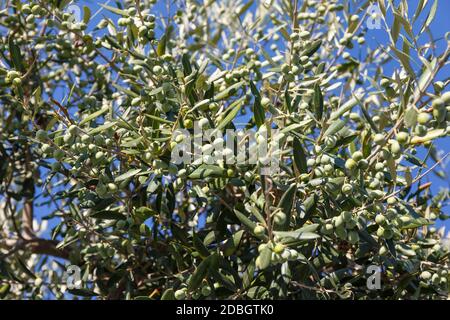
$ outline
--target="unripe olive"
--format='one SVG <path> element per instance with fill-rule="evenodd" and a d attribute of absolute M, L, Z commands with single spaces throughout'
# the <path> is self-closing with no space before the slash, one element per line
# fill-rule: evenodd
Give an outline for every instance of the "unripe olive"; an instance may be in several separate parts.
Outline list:
<path fill-rule="evenodd" d="M 107 186 L 108 190 L 113 193 L 116 192 L 117 192 L 118 188 L 116 184 L 112 183 L 108 183 Z"/>
<path fill-rule="evenodd" d="M 375 134 L 374 138 L 374 142 L 378 145 L 382 146 L 383 145 L 386 143 L 386 140 L 384 135 L 380 133 L 376 133 L 378 134 Z"/>
<path fill-rule="evenodd" d="M 22 82 L 21 78 L 16 78 L 12 80 L 12 84 L 16 87 L 17 87 L 21 86 Z"/>
<path fill-rule="evenodd" d="M 445 120 L 447 111 L 445 107 L 445 103 L 443 99 L 437 98 L 438 99 L 434 99 L 432 103 L 433 111 L 433 115 L 437 122 L 439 122 L 439 123 Z"/>
<path fill-rule="evenodd" d="M 278 243 L 274 246 L 273 251 L 273 252 L 277 254 L 281 254 L 284 251 L 285 247 L 283 244 L 279 243 Z"/>
<path fill-rule="evenodd" d="M 406 132 L 401 131 L 401 132 L 398 133 L 396 139 L 397 137 L 397 141 L 401 144 L 406 144 L 408 142 L 409 138 L 409 134 Z"/>
<path fill-rule="evenodd" d="M 79 129 L 78 128 L 76 125 L 70 125 L 68 129 L 68 131 L 71 135 L 75 135 L 77 134 Z"/>
<path fill-rule="evenodd" d="M 254 229 L 253 231 L 256 236 L 260 236 L 264 235 L 265 231 L 265 228 L 263 226 L 259 225 L 257 225 Z"/>
<path fill-rule="evenodd" d="M 263 108 L 267 108 L 270 104 L 271 102 L 269 98 L 267 97 L 263 97 L 261 100 L 261 105 Z"/>
<path fill-rule="evenodd" d="M 105 155 L 104 152 L 100 151 L 98 151 L 97 153 L 96 151 L 95 158 L 97 160 L 101 160 L 103 159 Z"/>
<path fill-rule="evenodd" d="M 277 225 L 282 225 L 286 222 L 287 218 L 286 214 L 283 212 L 277 212 L 274 216 L 274 223 Z"/>
<path fill-rule="evenodd" d="M 51 164 L 51 167 L 52 171 L 56 172 L 61 170 L 62 165 L 61 164 L 60 162 L 55 162 Z"/>
<path fill-rule="evenodd" d="M 352 213 L 349 211 L 343 211 L 341 214 L 341 216 L 344 222 L 347 222 L 351 220 L 352 218 Z"/>
<path fill-rule="evenodd" d="M 359 235 L 357 231 L 352 231 L 354 230 L 350 231 L 349 230 L 347 238 L 348 240 L 351 244 L 355 244 L 359 242 Z"/>
<path fill-rule="evenodd" d="M 445 104 L 449 104 L 450 102 L 450 91 L 445 92 L 444 94 L 442 94 L 441 98 L 444 102 Z"/>
<path fill-rule="evenodd" d="M 362 169 L 363 170 L 367 169 L 368 168 L 368 164 L 367 160 L 363 159 L 359 161 L 358 164 L 358 168 Z"/>
<path fill-rule="evenodd" d="M 347 183 L 342 186 L 342 192 L 346 195 L 350 195 L 352 193 L 353 189 L 352 185 Z"/>
<path fill-rule="evenodd" d="M 184 127 L 188 129 L 194 128 L 193 127 L 193 121 L 190 119 L 185 119 L 183 122 Z"/>
<path fill-rule="evenodd" d="M 118 229 L 122 229 L 125 228 L 126 224 L 126 221 L 124 220 L 119 220 L 116 222 L 116 226 Z"/>
<path fill-rule="evenodd" d="M 385 78 L 384 78 L 380 81 L 380 85 L 383 87 L 388 87 L 390 82 L 389 79 Z"/>
<path fill-rule="evenodd" d="M 203 288 L 202 286 L 201 293 L 204 297 L 205 295 L 205 297 L 210 295 L 212 291 L 210 287 L 211 286 L 204 286 Z"/>
<path fill-rule="evenodd" d="M 335 231 L 336 234 L 340 239 L 345 240 L 347 237 L 347 230 L 342 226 L 338 227 L 337 227 Z"/>
<path fill-rule="evenodd" d="M 377 230 L 376 233 L 377 236 L 379 237 L 383 237 L 385 230 L 384 228 L 380 226 Z"/>
<path fill-rule="evenodd" d="M 399 143 L 395 140 L 391 140 L 391 142 L 390 149 L 393 154 L 397 154 L 401 153 L 401 147 Z"/>
<path fill-rule="evenodd" d="M 417 116 L 417 120 L 419 124 L 426 124 L 430 121 L 431 117 L 428 113 L 422 112 Z"/>
<path fill-rule="evenodd" d="M 258 252 L 260 253 L 268 247 L 269 246 L 265 243 L 263 243 L 259 245 L 258 248 Z"/>
<path fill-rule="evenodd" d="M 333 226 L 331 223 L 328 223 L 323 226 L 322 225 L 321 231 L 323 234 L 328 235 L 332 234 L 333 232 L 334 227 Z"/>
<path fill-rule="evenodd" d="M 357 164 L 355 160 L 351 159 L 347 159 L 346 164 L 345 162 L 345 167 L 349 170 L 354 170 L 357 166 Z"/>
<path fill-rule="evenodd" d="M 432 276 L 430 272 L 428 271 L 423 271 L 420 275 L 420 277 L 421 279 L 426 281 L 430 279 Z"/>
<path fill-rule="evenodd" d="M 387 250 L 386 246 L 381 246 L 379 250 L 379 255 L 385 255 L 387 253 L 388 249 Z"/>
<path fill-rule="evenodd" d="M 290 66 L 286 63 L 284 63 L 281 67 L 281 72 L 287 74 L 290 70 Z"/>
<path fill-rule="evenodd" d="M 58 161 L 59 161 L 63 158 L 65 154 L 64 154 L 63 150 L 59 149 L 55 149 L 53 153 L 53 157 Z"/>
<path fill-rule="evenodd" d="M 36 138 L 40 141 L 45 141 L 48 137 L 48 136 L 47 132 L 41 129 L 36 132 Z"/>
<path fill-rule="evenodd" d="M 186 298 L 186 289 L 180 289 L 175 291 L 175 298 L 178 300 L 182 300 Z"/>
<path fill-rule="evenodd" d="M 343 225 L 344 223 L 343 217 L 340 215 L 341 216 L 333 217 L 332 221 L 335 227 L 337 228 Z"/>

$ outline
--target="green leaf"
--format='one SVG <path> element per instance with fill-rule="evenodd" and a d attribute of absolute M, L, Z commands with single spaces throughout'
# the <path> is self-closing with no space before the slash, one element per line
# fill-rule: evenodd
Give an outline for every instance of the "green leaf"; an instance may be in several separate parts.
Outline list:
<path fill-rule="evenodd" d="M 414 78 L 415 74 L 410 64 L 410 56 L 408 50 L 409 46 L 405 45 L 405 40 L 403 46 L 403 51 L 398 50 L 398 49 L 393 46 L 390 46 L 406 71 L 407 71 L 410 76 Z"/>
<path fill-rule="evenodd" d="M 251 220 L 246 216 L 242 213 L 240 212 L 236 209 L 234 209 L 234 212 L 236 216 L 244 226 L 248 228 L 251 233 L 253 234 L 253 231 L 256 226 L 256 223 Z"/>
<path fill-rule="evenodd" d="M 244 81 L 240 81 L 240 82 L 234 84 L 227 88 L 223 91 L 216 94 L 213 99 L 216 101 L 219 101 L 227 98 L 231 95 L 245 83 Z"/>
<path fill-rule="evenodd" d="M 77 296 L 87 297 L 91 297 L 98 296 L 98 294 L 93 291 L 86 289 L 80 288 L 82 289 L 72 289 L 66 290 L 71 294 Z"/>
<path fill-rule="evenodd" d="M 196 232 L 194 232 L 193 235 L 193 244 L 195 248 L 202 258 L 204 259 L 210 255 L 209 251 L 208 250 L 202 241 L 201 241 Z"/>
<path fill-rule="evenodd" d="M 291 238 L 301 240 L 311 240 L 319 238 L 321 236 L 313 232 L 318 228 L 319 224 L 311 224 L 306 226 L 305 226 L 294 231 L 274 231 L 274 235 L 275 234 L 282 239 L 289 238 Z"/>
<path fill-rule="evenodd" d="M 89 122 L 92 120 L 97 118 L 105 113 L 109 110 L 109 106 L 106 106 L 91 114 L 82 120 L 79 124 L 80 126 Z"/>
<path fill-rule="evenodd" d="M 230 256 L 234 254 L 234 253 L 237 249 L 241 241 L 242 237 L 244 233 L 244 230 L 240 230 L 233 234 L 232 238 L 229 239 L 225 242 L 223 250 L 224 256 Z"/>
<path fill-rule="evenodd" d="M 123 10 L 113 7 L 103 4 L 99 3 L 99 5 L 111 12 L 122 16 L 128 16 L 128 15 L 127 11 Z"/>
<path fill-rule="evenodd" d="M 87 6 L 83 6 L 83 22 L 86 24 L 88 24 L 91 17 L 91 11 L 89 7 Z"/>
<path fill-rule="evenodd" d="M 14 40 L 12 36 L 9 36 L 8 40 L 9 50 L 11 57 L 11 59 L 16 70 L 24 72 L 25 68 L 23 64 L 23 59 L 19 46 L 14 43 Z"/>
<path fill-rule="evenodd" d="M 438 4 L 438 0 L 435 0 L 431 8 L 430 13 L 429 13 L 425 22 L 420 31 L 421 34 L 425 29 L 429 27 L 432 22 L 433 21 L 437 11 Z"/>
<path fill-rule="evenodd" d="M 360 99 L 360 97 L 354 98 L 356 97 L 352 97 L 351 99 L 341 106 L 336 110 L 332 112 L 330 116 L 329 123 L 339 118 L 345 113 L 349 111 L 355 106 L 358 104 L 358 99 Z"/>
<path fill-rule="evenodd" d="M 123 181 L 129 178 L 133 177 L 142 171 L 142 169 L 134 169 L 127 171 L 128 172 L 122 174 L 117 177 L 116 177 L 114 181 L 117 182 Z"/>
<path fill-rule="evenodd" d="M 168 288 L 170 289 L 165 290 L 162 296 L 161 295 L 161 300 L 176 300 L 173 288 Z"/>
<path fill-rule="evenodd" d="M 416 107 L 412 106 L 410 106 L 406 109 L 404 118 L 405 124 L 406 126 L 410 128 L 415 126 L 417 122 L 418 111 Z"/>
<path fill-rule="evenodd" d="M 342 129 L 345 125 L 347 121 L 348 120 L 343 120 L 339 119 L 339 120 L 332 123 L 327 129 L 323 135 L 323 137 L 326 137 L 330 135 L 333 135 Z"/>
<path fill-rule="evenodd" d="M 224 175 L 224 169 L 216 165 L 214 165 L 202 164 L 189 175 L 190 180 L 191 179 L 202 179 L 208 177 L 223 177 Z"/>
<path fill-rule="evenodd" d="M 282 212 L 286 214 L 286 221 L 283 226 L 280 227 L 280 230 L 285 230 L 289 227 L 290 219 L 291 221 L 292 208 L 296 191 L 297 189 L 297 184 L 293 182 L 285 192 L 281 198 L 278 207 L 281 208 Z"/>
<path fill-rule="evenodd" d="M 224 128 L 236 117 L 240 110 L 242 106 L 243 97 L 242 99 L 237 100 L 233 103 L 230 106 L 231 109 L 230 110 L 226 116 L 217 126 L 215 130 L 215 132 L 216 132 Z"/>
<path fill-rule="evenodd" d="M 217 262 L 217 256 L 216 254 L 212 254 L 202 261 L 198 266 L 194 272 L 189 280 L 188 285 L 188 290 L 192 292 L 199 288 L 201 284 L 203 279 L 205 278 L 208 273 L 208 269 L 210 268 L 215 269 Z"/>
<path fill-rule="evenodd" d="M 317 83 L 314 88 L 314 108 L 315 110 L 316 118 L 319 122 L 322 118 L 323 112 L 323 96 L 319 85 Z"/>
<path fill-rule="evenodd" d="M 126 218 L 127 217 L 118 212 L 109 210 L 102 210 L 104 211 L 94 212 L 89 216 L 96 219 L 105 220 L 125 220 Z"/>
<path fill-rule="evenodd" d="M 259 260 L 259 264 L 258 265 L 259 269 L 263 270 L 270 266 L 272 254 L 272 252 L 270 248 L 267 247 L 263 249 L 259 255 L 258 260 Z"/>
<path fill-rule="evenodd" d="M 312 43 L 307 45 L 306 48 L 301 55 L 304 55 L 309 57 L 313 55 L 320 47 L 322 43 L 322 40 L 319 39 L 312 42 Z"/>
<path fill-rule="evenodd" d="M 258 128 L 263 124 L 264 124 L 265 118 L 265 113 L 263 108 L 261 104 L 261 97 L 258 90 L 254 84 L 253 81 L 250 81 L 250 87 L 252 92 L 254 96 L 254 102 L 253 109 L 255 122 Z"/>
<path fill-rule="evenodd" d="M 293 152 L 294 162 L 297 169 L 300 173 L 307 173 L 307 164 L 306 155 L 303 147 L 299 139 L 295 138 L 294 137 L 293 144 Z"/>
<path fill-rule="evenodd" d="M 433 140 L 444 135 L 446 131 L 445 129 L 436 129 L 428 131 L 426 135 L 421 137 L 422 136 L 414 136 L 411 140 L 411 144 L 418 144 L 423 143 L 428 141 Z"/>

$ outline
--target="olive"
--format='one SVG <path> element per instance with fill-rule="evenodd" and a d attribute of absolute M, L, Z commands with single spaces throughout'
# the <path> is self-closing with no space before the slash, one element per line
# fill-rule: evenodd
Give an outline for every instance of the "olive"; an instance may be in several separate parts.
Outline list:
<path fill-rule="evenodd" d="M 263 226 L 259 225 L 257 225 L 254 229 L 253 231 L 255 235 L 260 236 L 264 235 L 265 231 L 265 228 Z"/>
<path fill-rule="evenodd" d="M 277 225 L 282 225 L 286 222 L 287 218 L 286 214 L 283 212 L 277 212 L 274 217 L 274 223 Z"/>
<path fill-rule="evenodd" d="M 401 144 L 406 144 L 408 142 L 409 138 L 409 134 L 406 132 L 401 131 L 401 132 L 398 133 L 396 139 L 397 137 L 397 141 Z"/>
<path fill-rule="evenodd" d="M 36 132 L 36 138 L 41 141 L 46 141 L 44 140 L 48 139 L 48 135 L 47 132 L 41 129 Z"/>
<path fill-rule="evenodd" d="M 346 195 L 350 195 L 352 193 L 353 189 L 352 185 L 350 184 L 344 184 L 342 187 L 342 192 Z"/>
<path fill-rule="evenodd" d="M 334 228 L 332 224 L 328 223 L 323 226 L 322 225 L 321 231 L 323 234 L 328 235 L 332 234 L 333 230 L 333 228 Z"/>
<path fill-rule="evenodd" d="M 342 226 L 338 227 L 337 227 L 335 231 L 336 235 L 341 239 L 343 239 L 343 240 L 347 238 L 347 230 Z"/>
<path fill-rule="evenodd" d="M 354 230 L 350 231 L 349 230 L 347 238 L 348 240 L 351 244 L 355 244 L 359 242 L 359 235 L 357 231 L 352 231 Z"/>
<path fill-rule="evenodd" d="M 204 296 L 208 296 L 210 295 L 212 291 L 210 286 L 204 286 L 203 288 L 202 286 L 201 293 Z"/>
<path fill-rule="evenodd" d="M 349 222 L 352 218 L 352 213 L 349 211 L 343 211 L 341 214 L 341 216 L 344 222 Z"/>
<path fill-rule="evenodd" d="M 432 276 L 430 272 L 428 271 L 423 271 L 420 275 L 420 277 L 421 279 L 426 281 L 430 279 Z"/>
<path fill-rule="evenodd" d="M 273 251 L 273 252 L 277 254 L 281 254 L 285 249 L 285 246 L 283 244 L 279 243 L 278 243 L 274 246 Z"/>
<path fill-rule="evenodd" d="M 376 133 L 378 134 L 375 134 L 374 138 L 374 142 L 378 145 L 382 146 L 383 145 L 386 143 L 386 140 L 384 135 L 380 133 Z"/>
<path fill-rule="evenodd" d="M 364 157 L 362 152 L 360 151 L 355 151 L 354 153 L 353 151 L 352 158 L 353 160 L 358 161 L 363 159 Z"/>
<path fill-rule="evenodd" d="M 351 159 L 347 159 L 347 161 L 345 163 L 345 167 L 349 170 L 354 170 L 357 166 L 357 164 L 355 160 Z"/>
<path fill-rule="evenodd" d="M 428 113 L 422 112 L 418 114 L 417 119 L 418 123 L 421 124 L 425 125 L 426 124 L 430 121 L 431 117 Z"/>
<path fill-rule="evenodd" d="M 180 289 L 175 291 L 175 298 L 178 300 L 182 300 L 186 298 L 186 289 Z"/>

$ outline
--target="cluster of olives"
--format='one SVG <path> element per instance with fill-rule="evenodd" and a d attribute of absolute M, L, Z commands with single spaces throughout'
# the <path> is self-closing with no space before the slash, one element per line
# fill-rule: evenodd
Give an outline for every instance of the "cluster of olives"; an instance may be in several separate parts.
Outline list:
<path fill-rule="evenodd" d="M 297 250 L 290 248 L 286 247 L 283 243 L 272 241 L 267 242 L 269 243 L 263 243 L 258 246 L 258 252 L 260 255 L 263 251 L 268 249 L 271 250 L 270 264 L 275 265 L 283 263 L 287 261 L 293 261 L 298 260 L 299 254 Z M 261 268 L 262 260 L 261 256 L 258 256 L 255 261 L 256 267 Z M 256 229 L 263 226 L 256 226 L 254 231 L 256 235 L 258 231 Z"/>
<path fill-rule="evenodd" d="M 26 21 L 29 25 L 34 23 L 36 18 L 40 18 L 44 16 L 47 12 L 41 5 L 37 4 L 24 4 L 22 7 L 21 11 L 25 16 L 26 14 Z"/>
<path fill-rule="evenodd" d="M 425 287 L 427 287 L 431 285 L 436 286 L 446 287 L 448 282 L 448 270 L 444 269 L 440 269 L 436 271 L 429 270 L 425 270 L 420 273 L 421 285 Z"/>
<path fill-rule="evenodd" d="M 435 98 L 432 102 L 432 114 L 436 123 L 438 127 L 444 126 L 444 129 L 448 124 L 450 120 L 450 91 L 446 91 L 448 92 L 443 93 L 441 97 Z M 448 127 L 447 128 L 447 132 L 449 132 Z M 418 122 L 420 123 L 419 119 L 418 117 Z"/>
<path fill-rule="evenodd" d="M 325 220 L 320 230 L 322 234 L 327 235 L 334 235 L 340 239 L 345 240 L 352 244 L 357 244 L 359 241 L 359 235 L 357 230 L 357 226 L 358 220 L 351 212 L 347 211 L 342 211 L 341 214 L 330 219 Z"/>
<path fill-rule="evenodd" d="M 6 76 L 5 79 L 6 84 L 12 84 L 12 86 L 16 88 L 21 86 L 22 82 L 21 76 L 20 72 L 13 70 L 9 70 L 11 71 L 8 71 Z"/>
<path fill-rule="evenodd" d="M 97 244 L 92 244 L 82 249 L 80 253 L 85 261 L 89 261 L 95 259 L 99 257 L 103 259 L 109 259 L 113 258 L 116 253 L 116 251 L 113 247 L 106 243 L 95 243 Z"/>
<path fill-rule="evenodd" d="M 194 299 L 198 299 L 201 297 L 205 298 L 211 295 L 211 294 L 213 290 L 209 284 L 205 281 L 206 282 L 203 282 L 201 287 L 200 290 L 193 292 L 191 298 Z M 185 287 L 175 291 L 174 295 L 176 300 L 183 300 L 187 298 L 188 293 L 188 289 Z M 220 283 L 214 283 L 214 289 L 216 289 L 220 287 Z"/>
<path fill-rule="evenodd" d="M 393 225 L 387 218 L 386 220 L 386 216 L 380 213 L 375 216 L 375 221 L 378 226 L 378 228 L 376 232 L 376 235 L 381 238 L 387 239 L 391 239 L 392 238 L 394 234 Z"/>

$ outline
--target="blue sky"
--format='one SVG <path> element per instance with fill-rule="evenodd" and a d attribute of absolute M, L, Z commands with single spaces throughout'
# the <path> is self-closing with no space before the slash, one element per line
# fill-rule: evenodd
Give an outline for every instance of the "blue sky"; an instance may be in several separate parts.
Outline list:
<path fill-rule="evenodd" d="M 450 31 L 450 1 L 446 0 L 440 0 L 435 19 L 431 26 L 431 33 L 436 37 Z M 367 35 L 365 44 L 371 48 L 375 48 L 382 44 L 387 42 L 386 30 L 370 30 Z M 90 8 L 93 16 L 101 7 L 99 3 L 107 4 L 111 6 L 115 6 L 115 1 L 87 1 L 77 1 L 74 3 L 81 7 L 86 5 Z M 432 183 L 431 190 L 435 193 L 443 186 L 449 187 L 449 181 L 445 181 L 439 178 L 435 174 L 431 174 L 426 177 Z M 88 30 L 92 30 L 101 19 L 105 16 L 117 20 L 117 16 L 110 13 L 106 10 L 102 10 L 90 21 Z M 449 152 L 450 138 L 441 138 L 436 143 L 437 148 L 442 150 L 446 153 Z M 438 80 L 450 77 L 450 66 L 448 66 L 438 75 Z M 42 207 L 36 208 L 37 216 L 48 213 L 48 208 Z M 418 0 L 409 0 L 410 11 L 414 12 Z M 446 225 L 448 230 L 450 226 L 450 219 L 445 222 L 438 222 L 436 226 Z M 419 24 L 426 19 L 426 12 L 423 12 L 418 21 Z M 155 15 L 159 15 L 158 9 L 162 6 L 155 6 Z M 450 214 L 449 206 L 443 209 L 446 214 Z M 446 169 L 447 175 L 450 175 L 450 162 Z M 418 152 L 418 156 L 423 158 L 424 154 L 423 150 Z M 445 41 L 442 40 L 437 43 L 440 45 L 445 45 Z M 434 1 L 430 0 L 427 7 L 429 8 Z M 389 69 L 385 74 L 390 74 Z"/>

